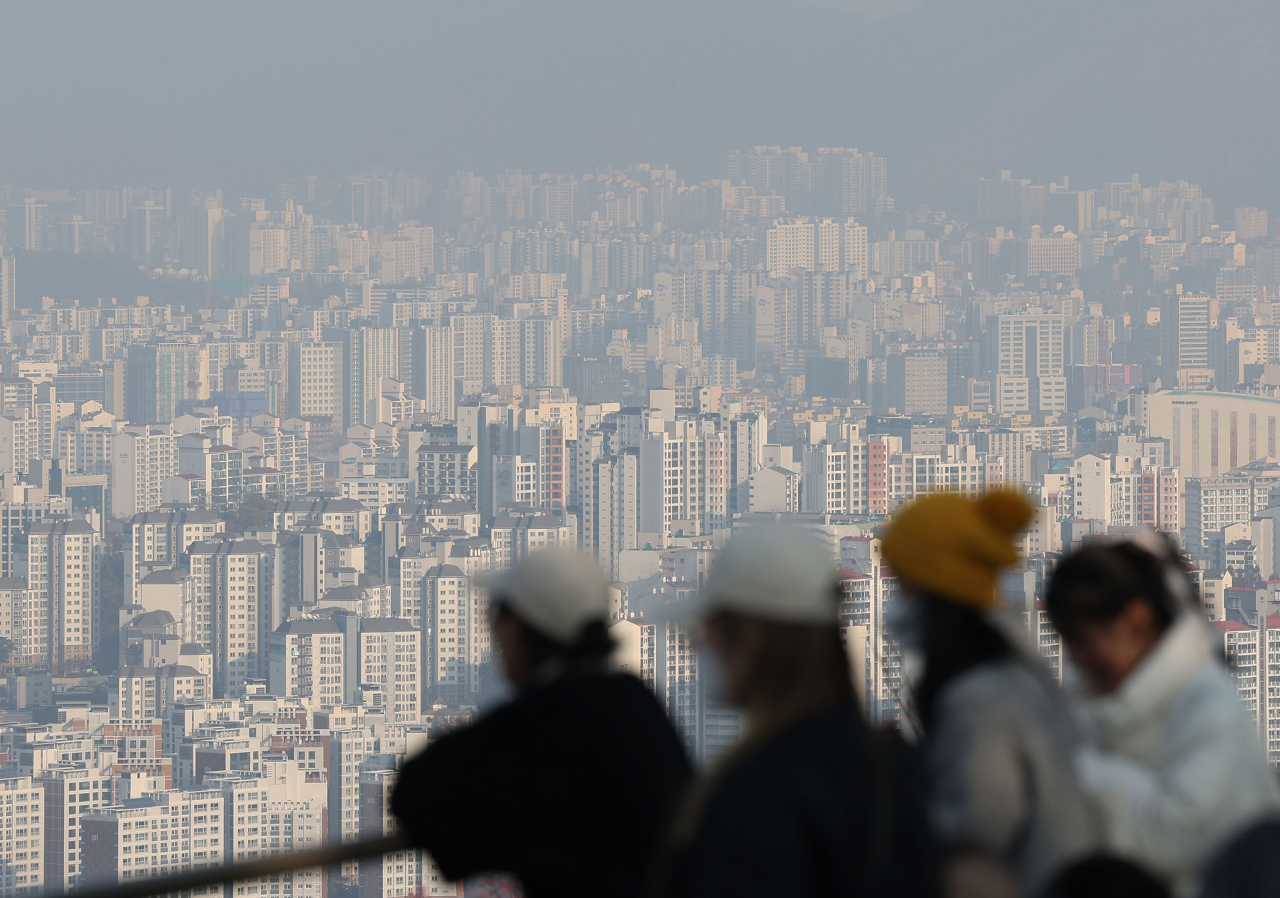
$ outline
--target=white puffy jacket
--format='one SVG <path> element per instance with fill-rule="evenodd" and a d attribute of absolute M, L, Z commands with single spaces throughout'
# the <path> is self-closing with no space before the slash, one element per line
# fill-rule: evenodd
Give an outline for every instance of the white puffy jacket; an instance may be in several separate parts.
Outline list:
<path fill-rule="evenodd" d="M 1280 809 L 1280 790 L 1268 765 L 1257 728 L 1239 700 L 1235 686 L 1215 654 L 1210 629 L 1198 615 L 1186 614 L 1172 625 L 1153 650 L 1112 694 L 1091 699 L 1082 706 L 1082 727 L 1088 746 L 1078 758 L 1082 787 L 1100 815 L 1106 847 L 1141 864 L 1166 881 L 1178 895 L 1192 892 L 1205 863 L 1232 837 L 1256 820 Z"/>

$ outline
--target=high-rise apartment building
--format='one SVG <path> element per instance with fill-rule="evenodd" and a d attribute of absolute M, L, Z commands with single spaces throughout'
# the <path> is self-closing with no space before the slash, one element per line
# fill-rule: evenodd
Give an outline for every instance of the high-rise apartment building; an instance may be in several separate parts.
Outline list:
<path fill-rule="evenodd" d="M 1176 326 L 1176 350 L 1177 368 L 1207 370 L 1211 365 L 1210 354 L 1211 296 L 1183 294 L 1177 298 L 1176 307 L 1177 315 Z"/>
<path fill-rule="evenodd" d="M 181 557 L 194 542 L 212 540 L 225 530 L 225 523 L 218 514 L 210 510 L 190 508 L 173 508 L 159 511 L 137 514 L 130 520 L 131 538 L 131 550 L 125 565 L 125 594 L 131 602 L 139 602 L 139 583 L 152 570 L 172 568 L 180 564 Z"/>
<path fill-rule="evenodd" d="M 318 706 L 343 703 L 344 695 L 344 634 L 332 620 L 290 620 L 280 625 L 268 638 L 267 680 L 269 693 L 282 697 L 302 699 Z"/>
<path fill-rule="evenodd" d="M 47 205 L 30 199 L 22 203 L 7 205 L 5 209 L 6 244 L 12 247 L 30 252 L 42 251 L 46 249 L 46 221 Z"/>
<path fill-rule="evenodd" d="M 665 423 L 662 429 L 651 430 L 639 443 L 639 478 L 642 489 L 639 498 L 639 528 L 641 533 L 661 535 L 660 540 L 683 531 L 686 535 L 696 535 L 725 527 L 728 520 L 728 479 L 729 441 L 728 435 L 717 432 L 712 422 L 679 420 Z"/>
<path fill-rule="evenodd" d="M 359 686 L 366 690 L 366 703 L 382 708 L 389 722 L 417 724 L 420 719 L 422 693 L 421 672 L 421 632 L 410 621 L 400 618 L 361 619 L 359 626 L 358 669 Z M 372 701 L 371 691 L 380 693 L 380 701 Z"/>
<path fill-rule="evenodd" d="M 433 896 L 452 896 L 458 893 L 457 885 L 444 881 L 438 869 L 417 850 L 401 850 L 364 859 L 360 864 L 360 898 L 405 898 L 412 895 Z M 364 771 L 359 780 L 361 834 L 368 839 L 396 833 L 398 824 L 391 810 L 391 800 L 397 773 L 393 767 L 394 759 L 387 758 L 388 763 L 384 768 Z"/>
<path fill-rule="evenodd" d="M 39 428 L 36 420 L 22 413 L 21 417 L 0 416 L 0 473 L 25 475 L 29 472 L 32 461 L 40 458 L 39 449 Z"/>
<path fill-rule="evenodd" d="M 309 419 L 321 418 L 331 422 L 336 427 L 344 426 L 344 403 L 346 374 L 342 346 L 333 342 L 302 342 L 288 345 L 288 364 L 287 410 L 289 415 Z"/>
<path fill-rule="evenodd" d="M 8 327 L 10 319 L 16 307 L 17 292 L 16 279 L 16 261 L 14 256 L 0 253 L 0 328 Z"/>
<path fill-rule="evenodd" d="M 23 616 L 31 623 L 20 650 L 51 670 L 68 672 L 80 669 L 91 661 L 99 621 L 94 599 L 97 587 L 98 534 L 89 523 L 72 520 L 53 520 L 33 525 L 28 529 L 28 567 L 27 572 L 29 612 Z M 36 633 L 35 620 L 41 625 Z"/>
<path fill-rule="evenodd" d="M 7 825 L 0 832 L 0 895 L 4 898 L 42 894 L 45 890 L 45 880 L 47 872 L 46 856 L 42 838 L 44 831 L 44 789 L 29 775 L 20 774 L 13 766 L 0 771 L 0 801 L 4 802 L 3 812 Z"/>
<path fill-rule="evenodd" d="M 948 360 L 943 354 L 929 351 L 918 351 L 893 355 L 888 359 L 887 382 L 890 403 L 900 415 L 944 415 L 949 413 L 948 396 Z"/>
<path fill-rule="evenodd" d="M 91 744 L 79 753 L 84 755 L 83 760 L 57 763 L 46 766 L 35 775 L 44 791 L 42 846 L 44 855 L 45 888 L 62 893 L 81 884 L 92 868 L 84 852 L 92 842 L 83 831 L 84 825 L 104 807 L 115 803 L 112 791 L 112 765 L 116 758 L 115 749 L 91 749 Z"/>
<path fill-rule="evenodd" d="M 1005 414 L 1032 411 L 1058 412 L 1065 409 L 1066 382 L 1063 374 L 1065 341 L 1064 334 L 1064 316 L 1056 311 L 998 315 L 989 337 L 990 343 L 989 358 L 995 361 L 996 379 L 996 411 Z"/>
<path fill-rule="evenodd" d="M 165 262 L 166 209 L 147 201 L 144 205 L 130 207 L 127 214 L 129 243 L 132 254 L 136 260 L 149 268 L 161 267 Z"/>
<path fill-rule="evenodd" d="M 394 328 L 359 327 L 326 333 L 326 338 L 339 344 L 342 349 L 342 368 L 345 378 L 344 427 L 361 424 L 372 425 L 377 422 L 378 406 L 383 377 L 400 381 L 400 331 Z"/>
<path fill-rule="evenodd" d="M 830 171 L 829 181 L 834 181 L 833 198 L 839 203 L 832 211 L 842 215 L 864 215 L 881 211 L 888 199 L 887 158 L 869 153 L 863 154 L 857 149 L 842 149 L 832 148 L 825 151 L 828 155 L 826 165 Z M 824 149 L 820 148 L 818 153 L 823 155 Z"/>
<path fill-rule="evenodd" d="M 1237 207 L 1235 211 L 1235 219 L 1236 241 L 1243 242 L 1268 236 L 1269 230 L 1269 216 L 1267 210 L 1261 210 L 1256 207 Z"/>
<path fill-rule="evenodd" d="M 48 496 L 45 489 L 26 483 L 18 483 L 6 478 L 0 480 L 0 577 L 25 577 L 27 531 L 31 525 L 41 522 L 52 514 L 64 514 L 69 510 L 65 498 L 58 496 Z"/>
<path fill-rule="evenodd" d="M 178 404 L 183 401 L 208 399 L 209 392 L 209 349 L 195 343 L 144 343 L 127 346 L 125 417 L 135 425 L 165 424 L 174 421 Z"/>
<path fill-rule="evenodd" d="M 901 718 L 899 695 L 902 673 L 901 656 L 896 640 L 892 639 L 885 624 L 885 614 L 890 604 L 898 598 L 898 580 L 883 561 L 880 539 L 859 536 L 840 540 L 841 586 L 841 619 L 865 629 L 867 644 L 863 682 L 865 691 L 868 719 L 875 724 L 889 724 Z"/>
<path fill-rule="evenodd" d="M 259 775 L 249 776 L 239 772 L 221 773 L 206 777 L 206 784 L 220 788 L 224 799 L 224 826 L 221 831 L 224 863 L 236 863 L 318 849 L 325 840 L 325 808 L 327 787 L 322 777 L 310 775 L 296 759 L 263 761 Z M 250 895 L 278 894 L 283 898 L 322 898 L 324 893 L 323 868 L 311 867 L 275 876 L 243 879 L 224 887 L 226 898 L 245 898 Z"/>
<path fill-rule="evenodd" d="M 789 222 L 779 222 L 767 232 L 767 256 L 766 267 L 771 277 L 779 277 L 789 273 L 794 267 L 813 271 L 815 267 L 815 228 L 812 222 L 804 220 Z"/>
<path fill-rule="evenodd" d="M 247 679 L 261 678 L 266 674 L 267 636 L 274 627 L 270 585 L 272 578 L 271 552 L 256 540 L 235 539 L 220 541 L 202 541 L 192 544 L 187 550 L 197 601 L 197 619 L 190 628 L 197 642 L 213 651 L 214 694 L 219 697 L 234 697 L 241 692 Z"/>
<path fill-rule="evenodd" d="M 162 500 L 162 489 L 165 479 L 177 473 L 177 451 L 172 424 L 142 424 L 128 426 L 112 436 L 112 453 L 110 475 L 112 517 L 123 518 L 158 509 Z"/>
<path fill-rule="evenodd" d="M 454 340 L 451 328 L 447 325 L 419 323 L 410 326 L 401 337 L 401 359 L 400 371 L 403 380 L 408 385 L 410 394 L 426 403 L 426 413 L 446 421 L 452 421 L 455 413 Z"/>
<path fill-rule="evenodd" d="M 487 594 L 472 587 L 470 578 L 454 564 L 438 564 L 428 570 L 422 581 L 423 627 L 423 687 L 429 699 L 447 702 L 462 702 L 479 693 L 479 666 L 488 659 Z"/>
<path fill-rule="evenodd" d="M 84 881 L 87 885 L 101 886 L 112 883 L 128 884 L 139 879 L 159 877 L 221 864 L 223 859 L 224 803 L 220 790 L 207 789 L 160 791 L 122 803 L 96 809 L 83 816 L 82 830 Z M 218 886 L 206 894 L 213 896 L 225 894 L 225 886 Z"/>

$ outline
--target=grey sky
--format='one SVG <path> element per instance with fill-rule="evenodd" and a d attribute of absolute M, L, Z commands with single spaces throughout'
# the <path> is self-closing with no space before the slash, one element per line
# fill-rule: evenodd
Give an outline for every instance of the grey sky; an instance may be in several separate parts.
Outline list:
<path fill-rule="evenodd" d="M 253 193 L 280 176 L 392 167 L 438 177 L 460 168 L 579 171 L 636 161 L 669 162 L 693 178 L 713 176 L 719 152 L 751 144 L 853 145 L 891 156 L 891 190 L 904 203 L 926 199 L 967 212 L 976 175 L 1011 167 L 1022 177 L 1100 182 L 1138 171 L 1146 178 L 1197 179 L 1224 204 L 1254 201 L 1280 209 L 1280 179 L 1271 158 L 1278 139 L 1280 3 L 1239 0 L 815 0 L 692 0 L 621 3 L 610 0 L 487 0 L 359 3 L 269 3 L 7 4 L 0 66 L 0 182 L 74 186 L 159 182 L 219 184 Z"/>

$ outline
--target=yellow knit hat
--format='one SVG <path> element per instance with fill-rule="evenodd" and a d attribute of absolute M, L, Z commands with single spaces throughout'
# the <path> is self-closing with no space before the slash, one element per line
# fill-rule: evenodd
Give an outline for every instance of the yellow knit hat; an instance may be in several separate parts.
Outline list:
<path fill-rule="evenodd" d="M 882 548 L 884 558 L 905 584 L 926 590 L 938 597 L 972 608 L 987 609 L 996 603 L 996 577 L 1000 570 L 1016 562 L 1019 554 L 1014 545 L 1014 537 L 1029 524 L 1035 513 L 1033 506 L 1019 493 L 1009 490 L 993 490 L 975 501 L 956 494 L 941 493 L 928 496 L 907 505 L 893 522 L 883 537 Z"/>

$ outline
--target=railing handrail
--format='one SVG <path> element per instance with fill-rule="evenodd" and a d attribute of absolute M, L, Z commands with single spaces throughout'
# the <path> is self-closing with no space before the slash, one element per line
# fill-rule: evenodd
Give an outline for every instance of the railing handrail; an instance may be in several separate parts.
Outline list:
<path fill-rule="evenodd" d="M 166 876 L 141 878 L 123 882 L 94 882 L 65 893 L 47 892 L 44 898 L 61 898 L 65 895 L 77 898 L 147 898 L 151 896 L 180 892 L 248 879 L 281 874 L 311 867 L 320 867 L 411 848 L 412 844 L 404 834 L 398 834 L 327 846 L 322 848 L 267 857 L 234 864 L 221 864 Z"/>

